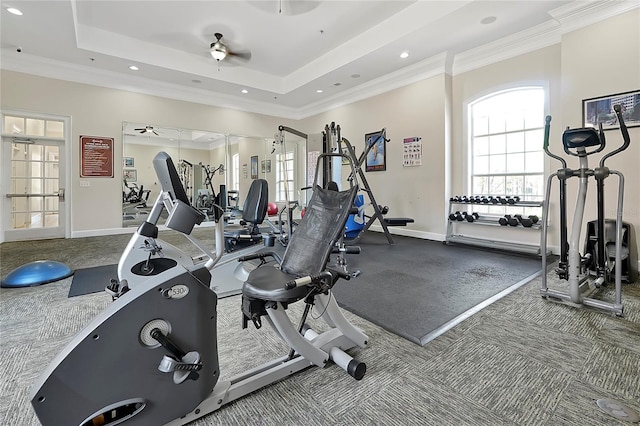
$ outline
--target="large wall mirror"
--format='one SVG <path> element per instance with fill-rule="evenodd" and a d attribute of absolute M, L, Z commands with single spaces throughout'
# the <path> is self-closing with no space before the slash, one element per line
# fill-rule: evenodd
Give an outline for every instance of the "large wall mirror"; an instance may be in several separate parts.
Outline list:
<path fill-rule="evenodd" d="M 123 227 L 136 227 L 145 220 L 160 192 L 152 163 L 154 156 L 161 150 L 171 155 L 192 205 L 211 217 L 211 195 L 220 191 L 220 185 L 225 185 L 228 196 L 227 217 L 239 216 L 245 200 L 245 196 L 253 180 L 259 178 L 267 180 L 269 188 L 269 201 L 284 207 L 286 194 L 290 201 L 297 201 L 301 207 L 306 205 L 307 193 L 301 189 L 307 185 L 306 160 L 306 139 L 286 133 L 283 140 L 276 135 L 271 137 L 258 137 L 231 135 L 207 131 L 173 128 L 141 123 L 123 122 L 123 178 L 122 211 Z M 166 218 L 161 218 L 158 224 L 163 224 Z"/>

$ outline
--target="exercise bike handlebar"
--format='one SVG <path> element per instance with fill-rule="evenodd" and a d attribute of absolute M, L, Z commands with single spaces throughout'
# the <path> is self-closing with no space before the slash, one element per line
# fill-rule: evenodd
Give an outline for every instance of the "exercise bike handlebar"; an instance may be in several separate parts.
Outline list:
<path fill-rule="evenodd" d="M 623 145 L 619 148 L 603 156 L 600 162 L 600 167 L 604 167 L 604 163 L 606 159 L 623 151 L 627 149 L 630 144 L 630 138 L 627 127 L 624 121 L 621 105 L 617 104 L 619 105 L 614 105 L 614 111 L 615 111 L 623 138 Z"/>
<path fill-rule="evenodd" d="M 289 281 L 285 285 L 285 289 L 289 290 L 296 287 L 313 284 L 319 283 L 329 279 L 333 281 L 335 276 L 342 278 L 346 280 L 350 280 L 351 276 L 348 274 L 341 271 L 330 269 L 328 269 L 317 275 L 313 275 L 305 276 Z"/>

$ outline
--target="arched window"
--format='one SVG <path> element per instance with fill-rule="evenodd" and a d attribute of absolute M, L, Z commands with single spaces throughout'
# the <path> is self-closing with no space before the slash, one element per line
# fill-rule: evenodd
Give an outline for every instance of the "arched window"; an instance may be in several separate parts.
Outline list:
<path fill-rule="evenodd" d="M 475 101 L 469 105 L 469 127 L 470 131 L 469 146 L 470 159 L 469 176 L 472 195 L 489 196 L 519 196 L 521 201 L 542 201 L 544 194 L 544 156 L 543 147 L 545 94 L 543 87 L 520 87 L 513 89 L 496 92 Z M 482 211 L 499 214 L 510 213 L 535 214 L 539 211 L 521 207 L 519 211 L 496 205 L 489 205 Z"/>

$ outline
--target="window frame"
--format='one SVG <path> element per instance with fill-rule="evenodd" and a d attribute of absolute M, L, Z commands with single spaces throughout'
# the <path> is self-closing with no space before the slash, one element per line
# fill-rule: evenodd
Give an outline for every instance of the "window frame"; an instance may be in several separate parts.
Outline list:
<path fill-rule="evenodd" d="M 526 82 L 492 89 L 483 94 L 465 102 L 465 113 L 466 141 L 465 145 L 467 164 L 465 171 L 466 193 L 470 195 L 493 196 L 519 195 L 522 201 L 543 202 L 547 161 L 543 149 L 542 137 L 544 130 L 544 118 L 547 110 L 549 89 L 546 84 L 539 82 Z M 513 130 L 491 131 L 488 125 L 486 134 L 476 134 L 475 124 L 474 109 L 477 105 L 492 98 L 520 91 L 542 90 L 542 102 L 540 114 L 539 126 L 527 126 L 524 120 L 525 114 L 521 116 L 523 120 L 523 127 Z M 504 155 L 504 171 L 492 172 L 489 163 L 492 156 L 489 150 L 485 156 L 488 160 L 487 173 L 476 173 L 474 167 L 477 160 L 477 155 L 474 150 L 478 137 L 501 137 L 505 138 L 504 152 L 495 154 L 495 156 Z M 488 203 L 490 204 L 474 204 L 473 211 L 488 213 L 497 215 L 512 214 L 521 214 L 525 215 L 534 214 L 541 215 L 541 206 L 519 206 Z M 478 193 L 474 184 L 474 178 L 483 177 L 490 179 L 495 176 L 503 179 L 502 193 Z M 518 135 L 523 134 L 522 149 L 514 151 L 509 149 L 506 138 L 510 135 Z M 536 132 L 540 137 L 539 150 L 527 149 L 526 132 Z M 508 155 L 518 154 L 524 157 L 522 167 L 516 171 L 509 171 Z M 534 154 L 540 157 L 540 163 L 536 171 L 526 171 L 526 154 Z M 522 177 L 520 184 L 521 193 L 517 194 L 509 188 L 508 180 L 510 176 Z M 539 193 L 525 194 L 527 177 L 536 179 L 535 185 Z M 486 190 L 491 192 L 491 183 L 487 182 Z"/>
<path fill-rule="evenodd" d="M 285 153 L 277 153 L 275 158 L 276 168 L 275 184 L 276 192 L 275 197 L 277 202 L 286 202 L 284 181 L 282 178 L 283 164 L 285 165 L 284 168 L 291 176 L 285 179 L 287 183 L 289 196 L 289 201 L 294 200 L 295 188 L 295 150 L 290 150 Z M 282 161 L 283 154 L 285 157 L 285 162 Z"/>

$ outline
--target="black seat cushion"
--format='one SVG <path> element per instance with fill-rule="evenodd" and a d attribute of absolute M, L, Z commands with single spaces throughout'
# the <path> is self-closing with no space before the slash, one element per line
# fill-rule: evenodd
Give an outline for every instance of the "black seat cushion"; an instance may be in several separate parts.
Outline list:
<path fill-rule="evenodd" d="M 242 292 L 244 296 L 252 299 L 265 300 L 286 303 L 292 303 L 302 299 L 308 294 L 310 290 L 308 286 L 302 286 L 287 290 L 285 286 L 286 283 L 295 279 L 297 277 L 283 272 L 279 269 L 270 265 L 265 265 L 252 271 L 243 286 Z"/>

